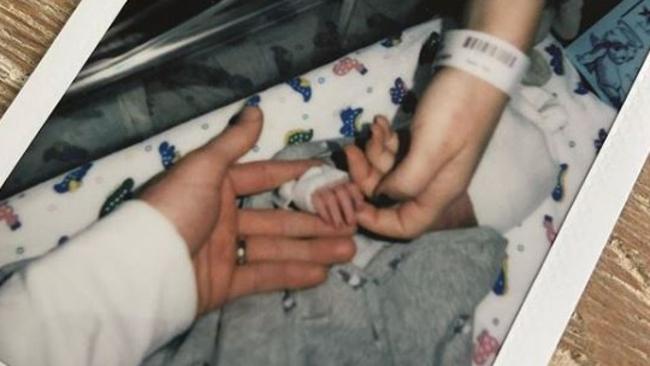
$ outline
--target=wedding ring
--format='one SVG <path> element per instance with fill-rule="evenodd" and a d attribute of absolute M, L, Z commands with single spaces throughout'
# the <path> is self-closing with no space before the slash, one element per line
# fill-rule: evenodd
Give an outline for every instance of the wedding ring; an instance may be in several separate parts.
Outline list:
<path fill-rule="evenodd" d="M 247 250 L 246 246 L 247 244 L 245 240 L 243 239 L 238 239 L 237 243 L 236 252 L 236 264 L 240 266 L 246 264 L 247 260 Z"/>

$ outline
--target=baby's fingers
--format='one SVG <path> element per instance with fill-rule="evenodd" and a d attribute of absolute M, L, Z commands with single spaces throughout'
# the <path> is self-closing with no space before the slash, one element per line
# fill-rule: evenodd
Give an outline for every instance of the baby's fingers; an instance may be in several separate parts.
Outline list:
<path fill-rule="evenodd" d="M 396 156 L 399 146 L 399 139 L 397 135 L 392 129 L 387 119 L 381 116 L 377 116 L 370 128 L 372 135 L 366 146 L 365 151 L 367 157 L 371 164 L 382 174 L 388 173 L 393 167 L 396 160 Z"/>
<path fill-rule="evenodd" d="M 301 238 L 310 237 L 324 237 L 352 235 L 357 231 L 355 226 L 336 227 L 323 221 L 320 217 L 303 212 L 294 212 L 286 210 L 266 209 L 268 210 L 239 209 L 238 222 L 239 234 L 242 236 L 258 235 L 263 236 L 280 236 Z"/>
<path fill-rule="evenodd" d="M 339 203 L 336 194 L 332 190 L 328 189 L 324 189 L 320 191 L 320 196 L 323 200 L 328 213 L 332 220 L 333 226 L 338 227 L 343 224 L 343 216 L 339 207 Z"/>
<path fill-rule="evenodd" d="M 317 215 L 324 221 L 329 224 L 332 224 L 332 219 L 329 214 L 324 200 L 319 191 L 316 191 L 312 196 L 312 204 L 315 210 Z"/>
<path fill-rule="evenodd" d="M 354 201 L 346 187 L 347 184 L 342 184 L 333 188 L 333 191 L 338 201 L 340 210 L 341 210 L 346 224 L 349 225 L 355 225 L 356 221 L 354 205 Z"/>
<path fill-rule="evenodd" d="M 400 142 L 397 133 L 393 129 L 390 124 L 387 118 L 383 116 L 378 116 L 375 118 L 375 122 L 383 132 L 384 141 L 384 146 L 390 153 L 395 154 L 398 152 Z"/>
<path fill-rule="evenodd" d="M 356 210 L 359 210 L 363 208 L 365 204 L 365 200 L 363 194 L 361 190 L 356 184 L 352 182 L 348 182 L 345 186 L 345 188 L 352 199 L 354 206 Z"/>
<path fill-rule="evenodd" d="M 345 149 L 349 167 L 349 173 L 353 181 L 365 196 L 369 197 L 373 196 L 375 189 L 384 175 L 374 167 L 368 160 L 363 152 L 357 147 L 353 145 L 347 145 Z"/>

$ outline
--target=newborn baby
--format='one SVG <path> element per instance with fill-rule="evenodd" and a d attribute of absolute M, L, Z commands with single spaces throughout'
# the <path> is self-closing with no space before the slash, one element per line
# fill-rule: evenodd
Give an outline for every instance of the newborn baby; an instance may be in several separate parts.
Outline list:
<path fill-rule="evenodd" d="M 356 225 L 356 215 L 365 211 L 372 211 L 379 207 L 397 204 L 386 197 L 374 197 L 375 190 L 381 180 L 403 157 L 408 147 L 408 131 L 401 132 L 402 140 L 384 116 L 377 116 L 369 127 L 370 138 L 358 138 L 355 144 L 349 144 L 344 147 L 344 156 L 332 156 L 332 165 L 326 163 L 309 169 L 299 179 L 285 183 L 278 190 L 274 200 L 276 206 L 286 209 L 295 208 L 299 210 L 316 214 L 324 221 L 337 227 Z M 469 197 L 466 192 L 463 197 L 452 204 L 430 230 L 446 230 L 477 225 Z M 356 254 L 351 263 L 359 268 L 365 268 L 378 252 L 385 248 L 390 238 L 382 238 L 360 228 L 360 232 L 354 236 Z M 347 279 L 351 283 L 360 283 L 360 278 L 353 274 Z M 406 216 L 405 219 L 416 219 Z"/>
<path fill-rule="evenodd" d="M 263 294 L 240 299 L 198 320 L 190 331 L 150 358 L 146 366 L 171 365 L 186 366 L 199 364 L 222 365 L 405 365 L 409 364 L 462 365 L 471 364 L 472 336 L 472 316 L 477 305 L 491 289 L 498 276 L 505 253 L 506 240 L 491 228 L 476 228 L 457 230 L 436 230 L 410 241 L 380 237 L 360 228 L 354 239 L 358 251 L 351 262 L 331 267 L 326 283 L 312 289 Z M 287 183 L 275 192 L 269 192 L 245 199 L 243 206 L 256 209 L 283 208 L 313 212 L 326 221 L 342 227 L 355 223 L 356 216 L 395 203 L 384 199 L 369 199 L 383 176 L 403 154 L 408 142 L 405 133 L 393 131 L 386 119 L 380 117 L 370 126 L 371 138 L 333 140 L 289 146 L 274 157 L 279 160 L 322 158 L 323 164 L 308 171 L 295 181 Z M 472 225 L 476 223 L 468 200 L 449 208 L 444 216 L 431 230 Z"/>

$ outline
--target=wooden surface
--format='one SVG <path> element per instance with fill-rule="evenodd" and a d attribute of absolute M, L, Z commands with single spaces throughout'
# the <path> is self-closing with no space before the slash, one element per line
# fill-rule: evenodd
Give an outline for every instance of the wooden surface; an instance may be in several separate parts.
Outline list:
<path fill-rule="evenodd" d="M 635 188 L 583 297 L 561 341 L 551 364 L 560 365 L 650 365 L 650 159 Z M 0 0 L 0 116 L 15 95 L 79 0 Z"/>
<path fill-rule="evenodd" d="M 51 43 L 75 7 L 79 0 L 0 0 L 0 115 L 2 114 Z"/>
<path fill-rule="evenodd" d="M 649 159 L 631 195 L 594 273 L 565 333 L 553 359 L 553 365 L 634 365 L 645 366 L 650 365 L 650 159 Z"/>

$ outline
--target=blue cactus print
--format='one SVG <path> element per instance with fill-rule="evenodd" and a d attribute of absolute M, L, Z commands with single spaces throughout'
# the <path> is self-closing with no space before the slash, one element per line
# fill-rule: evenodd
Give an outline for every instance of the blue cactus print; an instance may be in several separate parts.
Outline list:
<path fill-rule="evenodd" d="M 132 198 L 135 185 L 133 178 L 128 178 L 114 191 L 109 195 L 100 209 L 99 218 L 102 218 L 108 215 L 112 212 L 124 202 Z"/>
<path fill-rule="evenodd" d="M 394 86 L 390 88 L 390 92 L 391 100 L 394 104 L 399 105 L 403 103 L 405 98 L 409 92 L 403 79 L 398 77 L 395 81 Z"/>
<path fill-rule="evenodd" d="M 259 95 L 255 95 L 251 97 L 245 102 L 245 106 L 256 107 L 260 106 L 261 98 Z"/>
<path fill-rule="evenodd" d="M 496 295 L 501 296 L 503 296 L 507 291 L 507 273 L 506 266 L 505 261 L 501 268 L 498 278 L 493 287 L 493 291 Z"/>
<path fill-rule="evenodd" d="M 180 153 L 176 150 L 175 146 L 166 141 L 165 141 L 160 144 L 158 151 L 159 150 L 160 155 L 162 164 L 165 170 L 170 169 L 180 158 Z"/>
<path fill-rule="evenodd" d="M 342 121 L 342 126 L 340 132 L 343 136 L 348 137 L 354 137 L 357 129 L 357 123 L 359 119 L 363 112 L 363 108 L 358 108 L 354 109 L 350 107 L 340 112 L 340 117 Z"/>
<path fill-rule="evenodd" d="M 574 92 L 579 95 L 587 95 L 589 92 L 589 90 L 587 86 L 583 81 L 579 81 Z"/>
<path fill-rule="evenodd" d="M 64 177 L 62 181 L 54 185 L 54 190 L 58 193 L 63 194 L 69 192 L 73 192 L 80 188 L 82 184 L 83 179 L 91 168 L 93 164 L 92 163 L 88 163 L 70 172 Z"/>
<path fill-rule="evenodd" d="M 551 57 L 550 64 L 555 74 L 560 76 L 564 75 L 563 54 L 561 48 L 554 44 L 552 44 L 545 48 L 545 50 Z"/>
<path fill-rule="evenodd" d="M 608 132 L 604 129 L 600 129 L 598 132 L 598 136 L 596 140 L 594 140 L 594 145 L 596 149 L 597 152 L 600 152 L 608 136 Z"/>
<path fill-rule="evenodd" d="M 297 77 L 288 81 L 287 84 L 295 91 L 302 95 L 304 102 L 306 103 L 310 101 L 312 96 L 312 89 L 311 84 L 308 80 L 301 77 Z"/>
<path fill-rule="evenodd" d="M 301 129 L 296 130 L 292 130 L 287 133 L 285 137 L 285 145 L 290 146 L 309 142 L 313 139 L 314 135 L 314 129 L 305 130 Z"/>
<path fill-rule="evenodd" d="M 397 78 L 394 83 L 394 86 L 390 88 L 389 92 L 391 97 L 391 101 L 395 104 L 401 106 L 402 111 L 408 114 L 413 114 L 415 111 L 418 103 L 418 99 L 414 92 L 409 90 L 406 85 L 406 84 L 402 78 Z"/>
<path fill-rule="evenodd" d="M 565 194 L 565 179 L 569 166 L 565 163 L 560 165 L 560 170 L 557 177 L 557 182 L 555 187 L 552 193 L 552 198 L 558 202 L 562 200 Z"/>

